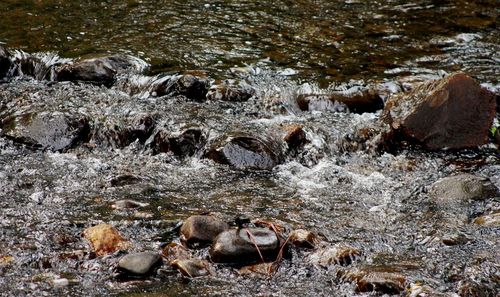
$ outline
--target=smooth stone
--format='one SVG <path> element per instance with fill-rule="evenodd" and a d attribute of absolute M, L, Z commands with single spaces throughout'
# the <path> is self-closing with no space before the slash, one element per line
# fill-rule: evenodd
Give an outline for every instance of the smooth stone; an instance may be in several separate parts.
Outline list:
<path fill-rule="evenodd" d="M 446 177 L 439 180 L 431 185 L 429 193 L 434 200 L 441 205 L 454 205 L 462 203 L 466 203 L 475 200 L 482 200 L 494 197 L 499 194 L 499 189 L 487 178 L 482 177 L 469 174 L 461 174 L 459 175 Z"/>
<path fill-rule="evenodd" d="M 12 116 L 0 122 L 0 127 L 3 131 L 3 135 L 17 142 L 23 143 L 30 146 L 37 147 L 54 151 L 64 151 L 74 147 L 88 139 L 90 131 L 90 126 L 89 121 L 85 116 L 78 114 L 71 114 L 59 112 L 34 112 L 16 116 Z"/>
<path fill-rule="evenodd" d="M 410 140 L 422 144 L 429 149 L 435 150 L 442 149 L 455 149 L 475 147 L 485 144 L 489 141 L 488 136 L 489 130 L 496 112 L 496 104 L 494 94 L 481 87 L 479 83 L 464 73 L 455 73 L 445 78 L 424 83 L 407 93 L 401 93 L 389 98 L 384 109 L 383 119 L 393 129 L 395 138 Z"/>
<path fill-rule="evenodd" d="M 360 250 L 352 247 L 342 246 L 333 246 L 320 249 L 316 251 L 308 256 L 308 260 L 314 264 L 324 267 L 327 267 L 333 265 L 339 265 L 343 266 L 351 264 L 354 260 L 360 256 L 361 254 Z"/>
<path fill-rule="evenodd" d="M 83 237 L 90 241 L 93 249 L 97 256 L 101 256 L 112 253 L 118 250 L 125 250 L 130 247 L 130 243 L 122 237 L 116 229 L 111 225 L 103 223 L 86 229 L 83 232 Z"/>
<path fill-rule="evenodd" d="M 123 273 L 138 276 L 142 276 L 150 274 L 154 271 L 154 269 L 161 265 L 162 262 L 161 257 L 159 254 L 152 252 L 142 252 L 140 253 L 130 254 L 126 255 L 120 259 L 117 266 L 119 271 Z"/>
<path fill-rule="evenodd" d="M 319 241 L 319 240 L 315 234 L 309 231 L 302 229 L 296 229 L 291 232 L 289 236 L 289 241 L 297 247 L 306 248 L 312 249 L 316 247 L 316 245 Z"/>
<path fill-rule="evenodd" d="M 184 276 L 192 278 L 205 276 L 210 275 L 210 265 L 208 261 L 197 259 L 177 259 L 170 262 L 171 266 L 179 271 Z"/>
<path fill-rule="evenodd" d="M 217 163 L 226 164 L 241 170 L 251 169 L 264 170 L 270 170 L 283 162 L 284 143 L 280 140 L 273 139 L 260 136 L 255 136 L 243 133 L 235 133 L 237 134 L 227 136 L 219 140 L 213 144 L 206 154 L 207 157 Z"/>
<path fill-rule="evenodd" d="M 113 66 L 106 58 L 97 58 L 93 59 L 83 60 L 71 65 L 64 65 L 56 70 L 57 71 L 56 80 L 59 81 L 85 82 L 97 85 L 103 85 L 110 88 L 114 83 L 116 79 L 117 70 L 113 68 Z"/>
<path fill-rule="evenodd" d="M 229 225 L 225 222 L 211 215 L 196 215 L 192 216 L 185 220 L 180 230 L 181 236 L 181 241 L 185 242 L 189 246 L 200 245 L 204 245 L 212 243 L 217 236 L 224 231 L 229 229 Z"/>
<path fill-rule="evenodd" d="M 264 260 L 275 260 L 278 254 L 280 247 L 280 240 L 274 231 L 264 228 L 243 228 L 241 229 L 235 229 L 226 231 L 220 234 L 215 240 L 210 251 L 210 256 L 213 262 L 220 263 L 254 263 L 262 260 L 261 254 Z"/>

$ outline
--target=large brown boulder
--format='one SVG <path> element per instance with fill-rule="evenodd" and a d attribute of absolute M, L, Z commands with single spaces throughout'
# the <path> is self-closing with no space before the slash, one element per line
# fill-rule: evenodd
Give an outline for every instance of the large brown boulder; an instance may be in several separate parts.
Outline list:
<path fill-rule="evenodd" d="M 421 84 L 408 93 L 402 93 L 392 97 L 388 100 L 384 109 L 383 119 L 393 130 L 395 135 L 404 139 L 418 142 L 430 149 L 456 149 L 480 146 L 488 142 L 488 131 L 491 126 L 496 108 L 495 98 L 493 94 L 480 86 L 478 82 L 464 73 L 456 73 L 445 78 Z"/>

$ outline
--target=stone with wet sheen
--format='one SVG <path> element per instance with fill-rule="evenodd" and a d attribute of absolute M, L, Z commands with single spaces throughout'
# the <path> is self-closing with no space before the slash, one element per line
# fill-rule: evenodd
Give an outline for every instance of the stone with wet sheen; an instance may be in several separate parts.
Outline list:
<path fill-rule="evenodd" d="M 103 85 L 110 88 L 114 83 L 116 79 L 117 70 L 113 66 L 115 65 L 105 58 L 96 58 L 94 59 L 83 60 L 74 64 L 61 66 L 57 71 L 56 80 L 59 81 L 65 81 L 84 82 L 99 85 Z"/>
<path fill-rule="evenodd" d="M 170 262 L 171 266 L 176 269 L 183 275 L 187 277 L 193 278 L 197 277 L 206 276 L 210 274 L 210 263 L 205 260 L 198 259 L 192 258 L 194 259 L 177 259 Z"/>
<path fill-rule="evenodd" d="M 281 141 L 243 134 L 237 134 L 234 136 L 230 135 L 213 144 L 206 154 L 207 157 L 218 163 L 230 165 L 238 169 L 248 169 L 269 170 L 282 163 L 283 159 L 282 151 L 283 149 Z"/>
<path fill-rule="evenodd" d="M 478 82 L 464 73 L 456 73 L 445 78 L 424 83 L 407 93 L 402 93 L 389 98 L 384 109 L 384 121 L 390 125 L 397 137 L 418 142 L 430 149 L 455 149 L 475 147 L 488 143 L 488 134 L 496 109 L 495 99 L 493 94 L 480 86 Z"/>
<path fill-rule="evenodd" d="M 264 260 L 275 260 L 280 248 L 280 241 L 275 232 L 265 228 L 243 228 L 241 229 L 235 229 L 226 231 L 222 233 L 217 237 L 212 246 L 210 252 L 210 256 L 213 262 L 220 263 L 238 263 L 242 264 L 247 263 L 254 263 L 262 260 L 261 255 Z"/>
<path fill-rule="evenodd" d="M 219 84 L 211 86 L 206 96 L 208 100 L 217 100 L 235 102 L 242 102 L 246 101 L 255 95 L 255 89 L 248 84 L 244 81 L 226 80 Z"/>
<path fill-rule="evenodd" d="M 217 236 L 225 230 L 229 229 L 229 225 L 225 222 L 211 215 L 196 215 L 192 216 L 185 220 L 180 230 L 181 236 L 181 240 L 190 246 L 197 245 L 204 245 L 212 243 Z"/>
<path fill-rule="evenodd" d="M 0 46 L 0 79 L 3 79 L 8 73 L 12 66 L 11 55 L 9 51 L 1 45 Z"/>
<path fill-rule="evenodd" d="M 130 254 L 126 255 L 119 260 L 117 268 L 119 272 L 126 275 L 137 276 L 144 276 L 152 274 L 154 271 L 154 269 L 161 265 L 162 261 L 160 255 L 154 252 L 143 252 L 139 253 Z"/>
<path fill-rule="evenodd" d="M 158 85 L 155 90 L 157 96 L 183 96 L 194 101 L 200 102 L 205 100 L 208 91 L 209 85 L 209 80 L 204 77 L 195 76 L 190 74 L 174 76 L 168 79 L 164 80 L 164 82 Z"/>
<path fill-rule="evenodd" d="M 165 129 L 161 129 L 154 135 L 153 140 L 150 144 L 154 154 L 172 152 L 176 157 L 183 158 L 195 155 L 199 151 L 201 150 L 206 140 L 203 131 L 199 128 L 190 128 L 178 133 L 170 133 Z"/>
<path fill-rule="evenodd" d="M 289 236 L 289 241 L 293 244 L 298 247 L 305 248 L 311 248 L 309 249 L 315 248 L 319 240 L 315 234 L 307 230 L 301 229 L 296 229 L 291 232 Z"/>
<path fill-rule="evenodd" d="M 3 135 L 17 142 L 23 143 L 33 147 L 37 147 L 54 151 L 64 151 L 74 147 L 78 144 L 86 140 L 90 132 L 89 120 L 85 116 L 75 113 L 52 112 L 48 111 L 46 112 L 38 112 L 28 113 L 21 115 L 8 117 L 0 123 Z"/>
<path fill-rule="evenodd" d="M 359 292 L 377 292 L 383 294 L 399 294 L 404 291 L 406 284 L 406 276 L 390 267 L 380 266 L 362 266 L 364 267 L 350 269 L 343 275 L 343 279 L 347 281 L 353 281 L 356 285 L 356 290 Z"/>

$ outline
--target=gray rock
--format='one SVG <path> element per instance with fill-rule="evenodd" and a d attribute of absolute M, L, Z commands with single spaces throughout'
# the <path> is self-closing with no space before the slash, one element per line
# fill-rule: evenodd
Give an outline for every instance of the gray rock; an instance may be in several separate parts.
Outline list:
<path fill-rule="evenodd" d="M 498 195 L 499 191 L 497 187 L 491 183 L 489 179 L 478 176 L 467 174 L 461 174 L 459 175 L 447 177 L 439 180 L 432 185 L 430 190 L 430 194 L 436 202 L 443 206 L 461 204 L 476 200 L 480 200 L 490 198 Z"/>
<path fill-rule="evenodd" d="M 161 265 L 161 257 L 159 254 L 152 252 L 140 252 L 142 253 L 129 254 L 120 259 L 118 263 L 118 270 L 123 274 L 133 276 L 143 276 L 153 273 L 154 269 Z"/>
<path fill-rule="evenodd" d="M 7 137 L 21 143 L 54 151 L 63 151 L 73 147 L 87 138 L 90 131 L 89 121 L 85 116 L 77 114 L 71 114 L 59 112 L 35 112 L 22 115 L 9 117 L 0 122 L 0 126 L 3 130 L 3 134 Z"/>
<path fill-rule="evenodd" d="M 181 234 L 181 241 L 185 242 L 189 246 L 200 245 L 204 245 L 212 243 L 217 236 L 222 232 L 229 229 L 229 225 L 223 221 L 219 219 L 214 216 L 208 215 L 196 215 L 188 218 L 183 224 L 180 230 Z"/>
<path fill-rule="evenodd" d="M 234 133 L 214 143 L 206 154 L 206 157 L 218 163 L 230 165 L 238 169 L 247 169 L 270 170 L 276 166 L 283 162 L 284 142 L 280 139 L 276 139 L 249 135 L 245 133 Z"/>
<path fill-rule="evenodd" d="M 274 231 L 263 228 L 245 228 L 241 229 L 235 229 L 226 231 L 220 234 L 216 239 L 210 251 L 210 255 L 213 262 L 222 263 L 253 263 L 261 261 L 261 254 L 264 260 L 275 260 L 280 248 L 280 240 Z"/>

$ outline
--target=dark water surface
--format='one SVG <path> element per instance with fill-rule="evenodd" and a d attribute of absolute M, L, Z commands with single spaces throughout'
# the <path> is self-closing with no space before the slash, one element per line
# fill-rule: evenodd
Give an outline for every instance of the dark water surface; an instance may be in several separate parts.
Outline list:
<path fill-rule="evenodd" d="M 146 88 L 131 93 L 126 84 L 145 78 L 134 73 L 120 78 L 113 88 L 53 82 L 18 76 L 0 84 L 0 121 L 12 104 L 21 106 L 15 113 L 22 114 L 25 107 L 49 111 L 76 111 L 91 118 L 91 126 L 103 129 L 128 125 L 136 115 L 158 113 L 158 125 L 175 134 L 189 127 L 200 127 L 209 142 L 233 130 L 271 136 L 283 124 L 301 124 L 309 141 L 301 155 L 286 156 L 284 163 L 269 171 L 240 171 L 202 158 L 202 152 L 181 160 L 170 154 L 154 154 L 138 141 L 121 148 L 113 144 L 96 148 L 81 146 L 59 153 L 20 145 L 5 137 L 0 137 L 0 296 L 370 296 L 380 294 L 357 292 L 353 283 L 339 276 L 339 270 L 369 267 L 404 274 L 406 289 L 394 295 L 415 296 L 419 286 L 432 288 L 434 296 L 496 296 L 500 287 L 500 228 L 478 226 L 470 222 L 479 215 L 500 212 L 500 197 L 442 209 L 428 195 L 429 186 L 440 178 L 459 173 L 470 173 L 489 178 L 495 186 L 500 187 L 499 149 L 490 144 L 479 149 L 454 152 L 427 152 L 421 149 L 403 149 L 395 153 L 345 152 L 340 140 L 355 128 L 374 122 L 380 113 L 301 112 L 291 103 L 298 93 L 327 92 L 319 88 L 341 89 L 371 83 L 420 81 L 463 70 L 499 94 L 500 62 L 499 1 L 328 1 L 324 0 L 270 1 L 102 1 L 4 0 L 0 2 L 0 41 L 10 48 L 49 57 L 52 51 L 65 59 L 127 53 L 149 62 L 148 75 L 203 70 L 212 79 L 243 77 L 256 89 L 256 96 L 247 102 L 193 102 L 178 98 L 153 97 Z M 263 279 L 239 275 L 235 269 L 216 265 L 213 276 L 187 281 L 174 271 L 139 282 L 118 282 L 111 268 L 119 256 L 93 258 L 80 232 L 100 222 L 112 223 L 133 245 L 132 251 L 159 250 L 161 244 L 177 238 L 164 233 L 180 220 L 205 211 L 219 212 L 229 220 L 240 213 L 253 218 L 282 221 L 294 228 L 304 228 L 323 235 L 328 244 L 348 245 L 359 249 L 363 255 L 349 267 L 316 267 L 299 252 L 283 262 L 275 276 Z M 112 201 L 127 198 L 150 204 L 139 212 L 110 209 Z M 441 239 L 456 236 L 467 238 L 466 244 L 445 245 Z M 63 277 L 70 280 L 69 286 L 55 288 L 51 280 Z"/>

